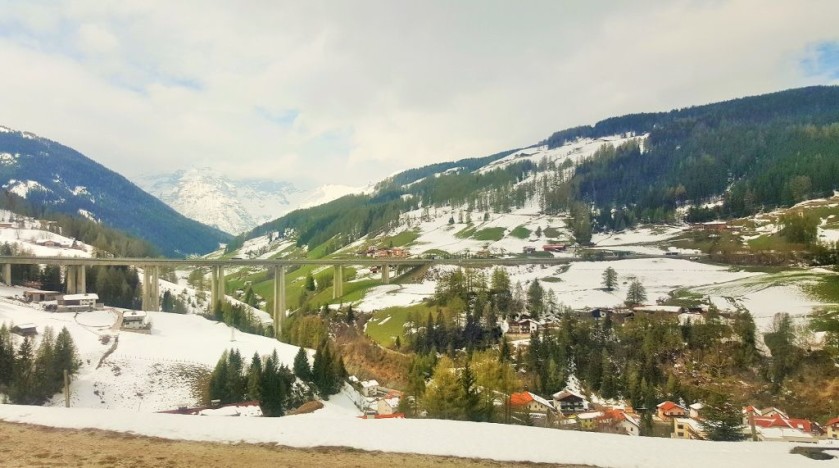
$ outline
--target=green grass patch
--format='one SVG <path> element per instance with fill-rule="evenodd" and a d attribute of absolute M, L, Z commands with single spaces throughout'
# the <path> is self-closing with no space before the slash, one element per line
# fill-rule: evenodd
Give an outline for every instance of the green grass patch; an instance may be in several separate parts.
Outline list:
<path fill-rule="evenodd" d="M 522 224 L 511 231 L 510 235 L 517 238 L 521 239 L 525 239 L 529 238 L 531 231 L 523 226 Z"/>
<path fill-rule="evenodd" d="M 541 279 L 542 282 L 553 283 L 558 283 L 563 281 L 561 278 L 557 277 L 546 277 Z"/>
<path fill-rule="evenodd" d="M 505 228 L 501 227 L 495 227 L 491 228 L 486 228 L 478 231 L 474 233 L 471 237 L 474 239 L 482 241 L 496 241 L 501 240 L 504 236 Z"/>
<path fill-rule="evenodd" d="M 477 229 L 475 226 L 470 225 L 465 228 L 455 233 L 455 237 L 462 239 L 466 239 L 470 237 L 475 233 Z"/>
<path fill-rule="evenodd" d="M 385 245 L 397 247 L 402 247 L 407 245 L 415 241 L 419 236 L 419 232 L 416 230 L 407 230 L 390 237 L 385 237 L 382 241 Z"/>
<path fill-rule="evenodd" d="M 561 236 L 561 232 L 556 228 L 552 227 L 548 227 L 543 230 L 543 232 L 544 236 L 548 238 L 558 238 Z"/>
<path fill-rule="evenodd" d="M 366 332 L 369 337 L 381 345 L 387 347 L 393 345 L 396 335 L 404 344 L 404 340 L 405 323 L 412 319 L 419 320 L 423 325 L 429 313 L 434 313 L 435 307 L 427 304 L 422 303 L 407 307 L 395 307 L 381 310 L 373 313 L 372 318 L 367 322 Z"/>
<path fill-rule="evenodd" d="M 839 276 L 835 275 L 823 275 L 815 284 L 807 285 L 805 288 L 806 291 L 820 300 L 826 302 L 839 303 Z"/>

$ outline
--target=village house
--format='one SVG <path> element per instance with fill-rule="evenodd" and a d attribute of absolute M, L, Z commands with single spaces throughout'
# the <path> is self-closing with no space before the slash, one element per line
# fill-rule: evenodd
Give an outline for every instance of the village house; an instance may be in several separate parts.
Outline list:
<path fill-rule="evenodd" d="M 640 421 L 637 415 L 631 415 L 622 410 L 613 409 L 609 410 L 605 410 L 598 422 L 598 426 L 602 432 L 607 432 L 619 434 L 624 434 L 632 436 L 640 436 Z"/>
<path fill-rule="evenodd" d="M 37 329 L 36 325 L 29 323 L 24 324 L 16 325 L 11 328 L 11 332 L 25 337 L 37 335 Z"/>
<path fill-rule="evenodd" d="M 828 420 L 825 426 L 827 438 L 835 440 L 839 439 L 839 417 Z"/>
<path fill-rule="evenodd" d="M 779 441 L 796 442 L 815 443 L 822 432 L 819 425 L 808 420 L 797 418 L 791 418 L 783 411 L 774 407 L 758 410 L 751 405 L 743 409 L 743 425 L 748 428 L 753 424 L 755 429 L 755 434 L 758 440 L 765 441 Z"/>
<path fill-rule="evenodd" d="M 122 328 L 129 330 L 139 330 L 148 328 L 147 316 L 146 312 L 142 311 L 131 311 L 123 313 L 122 322 Z"/>
<path fill-rule="evenodd" d="M 376 405 L 377 414 L 382 415 L 391 415 L 397 413 L 401 398 L 402 398 L 402 393 L 396 390 L 392 390 L 383 397 L 377 400 Z"/>
<path fill-rule="evenodd" d="M 657 410 L 656 414 L 659 419 L 666 422 L 672 421 L 676 417 L 682 418 L 688 415 L 687 409 L 682 406 L 670 401 L 666 401 L 657 405 Z"/>
<path fill-rule="evenodd" d="M 703 411 L 704 407 L 704 403 L 697 402 L 689 406 L 689 414 L 690 418 L 697 419 L 701 419 L 701 415 Z"/>
<path fill-rule="evenodd" d="M 541 325 L 538 321 L 526 318 L 518 321 L 512 319 L 508 320 L 508 326 L 507 333 L 514 334 L 529 334 L 533 332 L 538 331 Z"/>
<path fill-rule="evenodd" d="M 554 406 L 550 401 L 528 391 L 512 393 L 510 396 L 510 406 L 513 411 L 520 411 L 536 413 L 545 413 L 554 411 Z"/>
<path fill-rule="evenodd" d="M 55 291 L 50 291 L 35 289 L 23 291 L 24 297 L 27 302 L 31 302 L 36 303 L 48 301 L 54 301 L 62 293 Z"/>
<path fill-rule="evenodd" d="M 379 383 L 375 380 L 368 380 L 366 381 L 361 381 L 360 384 L 361 388 L 361 392 L 364 397 L 373 397 L 377 395 L 379 390 Z"/>
<path fill-rule="evenodd" d="M 567 388 L 556 393 L 552 396 L 555 404 L 563 414 L 581 412 L 589 408 L 588 402 L 582 395 Z"/>
<path fill-rule="evenodd" d="M 672 418 L 673 422 L 673 431 L 671 434 L 671 438 L 695 440 L 705 440 L 706 438 L 704 428 L 699 420 L 683 417 L 674 417 Z"/>
<path fill-rule="evenodd" d="M 98 302 L 98 295 L 94 293 L 89 293 L 85 294 L 67 294 L 56 298 L 57 302 L 57 306 L 56 310 L 59 312 L 72 312 L 85 311 L 102 308 L 102 304 Z"/>

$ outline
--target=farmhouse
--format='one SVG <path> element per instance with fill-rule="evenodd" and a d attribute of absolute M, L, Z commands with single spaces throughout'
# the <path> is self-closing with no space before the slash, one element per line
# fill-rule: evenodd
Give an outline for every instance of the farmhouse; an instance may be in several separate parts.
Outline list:
<path fill-rule="evenodd" d="M 839 417 L 829 420 L 826 424 L 826 432 L 827 438 L 835 440 L 839 439 Z"/>
<path fill-rule="evenodd" d="M 360 382 L 362 395 L 366 397 L 375 397 L 378 393 L 379 387 L 379 383 L 375 380 L 369 380 Z"/>
<path fill-rule="evenodd" d="M 688 413 L 686 408 L 671 401 L 666 401 L 657 405 L 657 415 L 660 420 L 665 421 L 671 421 L 675 418 L 684 418 Z"/>
<path fill-rule="evenodd" d="M 533 412 L 540 413 L 545 413 L 550 411 L 554 411 L 554 407 L 551 402 L 537 395 L 527 391 L 510 394 L 510 405 L 512 409 L 519 411 Z"/>
<path fill-rule="evenodd" d="M 122 327 L 124 329 L 132 330 L 133 329 L 143 329 L 148 328 L 148 324 L 146 320 L 147 316 L 146 312 L 142 311 L 131 311 L 123 314 Z"/>
<path fill-rule="evenodd" d="M 57 312 L 70 312 L 85 311 L 102 308 L 102 304 L 97 302 L 99 298 L 97 294 L 93 293 L 89 293 L 85 294 L 69 294 L 57 297 Z"/>
<path fill-rule="evenodd" d="M 35 303 L 47 301 L 54 301 L 62 293 L 55 291 L 49 291 L 43 290 L 33 289 L 24 291 L 24 297 L 27 302 L 33 302 Z"/>
<path fill-rule="evenodd" d="M 29 323 L 25 323 L 27 324 L 22 324 L 12 327 L 11 332 L 25 337 L 29 336 L 33 336 L 37 334 L 37 330 L 36 325 Z"/>
<path fill-rule="evenodd" d="M 561 412 L 566 413 L 572 412 L 574 413 L 583 411 L 588 408 L 588 401 L 580 394 L 567 388 L 553 395 L 553 399 L 555 403 L 559 408 Z"/>
<path fill-rule="evenodd" d="M 701 423 L 695 419 L 682 417 L 673 417 L 674 425 L 674 429 L 671 434 L 671 438 L 687 439 L 694 440 L 705 440 L 706 437 L 704 429 Z"/>

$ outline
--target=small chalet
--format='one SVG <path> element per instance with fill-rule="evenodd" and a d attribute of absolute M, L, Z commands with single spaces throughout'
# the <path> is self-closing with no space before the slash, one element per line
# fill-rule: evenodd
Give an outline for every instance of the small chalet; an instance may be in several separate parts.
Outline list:
<path fill-rule="evenodd" d="M 27 302 L 32 302 L 37 303 L 47 301 L 54 301 L 62 293 L 55 291 L 49 291 L 43 290 L 33 289 L 24 291 L 24 297 Z"/>
<path fill-rule="evenodd" d="M 37 328 L 35 324 L 28 323 L 17 325 L 12 327 L 11 332 L 25 337 L 37 335 Z"/>
<path fill-rule="evenodd" d="M 518 321 L 512 320 L 508 321 L 508 328 L 507 333 L 514 334 L 529 334 L 535 331 L 539 330 L 540 324 L 539 322 L 526 318 Z"/>
<path fill-rule="evenodd" d="M 398 409 L 402 395 L 402 393 L 392 389 L 388 394 L 378 400 L 376 404 L 377 415 L 391 415 L 398 412 Z"/>
<path fill-rule="evenodd" d="M 62 312 L 86 311 L 96 308 L 101 308 L 101 304 L 97 302 L 99 298 L 97 294 L 93 293 L 88 293 L 86 294 L 68 294 L 57 297 L 57 311 Z"/>
<path fill-rule="evenodd" d="M 835 440 L 839 439 L 839 417 L 831 419 L 827 422 L 825 427 L 826 429 L 826 434 L 827 438 Z"/>
<path fill-rule="evenodd" d="M 360 382 L 361 390 L 362 395 L 366 397 L 373 397 L 377 395 L 379 390 L 379 383 L 375 380 L 368 380 Z"/>
<path fill-rule="evenodd" d="M 537 395 L 527 391 L 510 394 L 510 405 L 513 410 L 539 413 L 554 412 L 554 405 L 549 401 Z"/>
<path fill-rule="evenodd" d="M 686 417 L 688 413 L 687 409 L 682 406 L 670 401 L 666 401 L 657 405 L 657 415 L 660 420 L 669 422 L 676 418 L 682 418 Z"/>
<path fill-rule="evenodd" d="M 585 411 L 588 407 L 588 401 L 580 394 L 567 388 L 553 395 L 553 399 L 555 403 L 559 408 L 562 413 L 575 413 Z"/>
<path fill-rule="evenodd" d="M 689 414 L 691 418 L 696 419 L 701 419 L 701 415 L 703 411 L 704 407 L 703 403 L 698 402 L 689 406 Z"/>
<path fill-rule="evenodd" d="M 146 311 L 132 311 L 123 313 L 122 328 L 130 330 L 133 329 L 144 329 L 148 327 L 147 316 Z"/>

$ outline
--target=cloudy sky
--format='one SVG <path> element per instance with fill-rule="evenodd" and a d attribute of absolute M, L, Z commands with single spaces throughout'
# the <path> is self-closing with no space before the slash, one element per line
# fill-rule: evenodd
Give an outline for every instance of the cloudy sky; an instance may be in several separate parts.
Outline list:
<path fill-rule="evenodd" d="M 50 2 L 0 1 L 0 124 L 60 141 L 128 177 L 205 165 L 235 177 L 260 177 L 306 184 L 340 183 L 361 186 L 401 169 L 531 145 L 560 129 L 630 112 L 662 110 L 800 86 L 839 83 L 839 2 L 748 0 L 718 1 L 336 1 L 161 1 L 139 0 Z"/>

